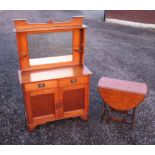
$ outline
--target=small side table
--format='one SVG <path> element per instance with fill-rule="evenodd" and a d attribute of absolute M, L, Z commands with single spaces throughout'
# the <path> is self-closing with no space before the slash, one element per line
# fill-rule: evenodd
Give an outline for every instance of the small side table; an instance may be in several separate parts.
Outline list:
<path fill-rule="evenodd" d="M 131 123 L 132 127 L 134 126 L 135 111 L 137 107 L 144 99 L 147 93 L 147 87 L 145 83 L 143 83 L 128 81 L 115 79 L 104 77 L 102 77 L 99 81 L 98 86 L 99 92 L 101 97 L 105 104 L 102 105 L 103 113 L 102 111 L 101 118 L 101 123 L 106 115 L 107 119 L 107 123 L 108 122 L 111 120 L 121 122 Z M 120 119 L 120 118 L 110 116 L 110 111 L 114 111 L 119 112 L 124 114 L 124 117 Z M 131 121 L 128 121 L 128 116 L 131 115 Z M 132 111 L 132 114 L 129 114 L 129 111 Z"/>

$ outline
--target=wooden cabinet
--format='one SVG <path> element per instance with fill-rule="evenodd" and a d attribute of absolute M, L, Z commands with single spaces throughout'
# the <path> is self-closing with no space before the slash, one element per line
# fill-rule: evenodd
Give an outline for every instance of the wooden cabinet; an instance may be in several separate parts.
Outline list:
<path fill-rule="evenodd" d="M 85 31 L 86 27 L 82 22 L 83 17 L 73 17 L 73 21 L 59 23 L 51 22 L 46 23 L 42 24 L 31 24 L 26 22 L 26 20 L 15 20 L 15 29 L 17 40 L 19 60 L 20 67 L 19 74 L 19 79 L 22 86 L 24 97 L 26 114 L 28 127 L 29 131 L 32 131 L 37 125 L 43 124 L 47 122 L 66 118 L 75 117 L 80 117 L 85 120 L 89 119 L 88 118 L 89 108 L 89 89 L 91 72 L 84 64 Z M 59 32 L 63 32 L 68 31 L 72 32 L 72 42 L 73 44 L 72 55 L 54 57 L 50 57 L 34 59 L 30 59 L 28 45 L 27 36 L 40 33 Z"/>
<path fill-rule="evenodd" d="M 80 117 L 85 120 L 89 119 L 88 118 L 89 100 L 89 84 L 91 72 L 84 66 L 85 67 L 76 66 L 66 67 L 65 70 L 71 70 L 71 69 L 75 71 L 75 74 L 72 78 L 70 74 L 69 73 L 69 77 L 55 79 L 53 80 L 49 80 L 37 82 L 30 82 L 28 77 L 32 77 L 34 72 L 30 71 L 26 74 L 22 72 L 19 72 L 19 76 L 25 81 L 21 81 L 25 98 L 26 115 L 27 117 L 28 123 L 28 127 L 29 131 L 33 130 L 37 125 L 47 123 L 45 122 L 61 119 L 73 117 Z M 43 77 L 45 72 L 40 71 L 40 69 L 37 73 L 39 72 Z M 51 69 L 51 73 L 55 74 L 55 71 Z M 66 77 L 69 72 L 66 72 Z M 64 74 L 63 70 L 62 68 L 63 76 Z M 79 72 L 76 72 L 77 68 Z"/>
<path fill-rule="evenodd" d="M 26 113 L 28 122 L 28 127 L 30 131 L 34 129 L 37 125 L 46 123 L 46 122 L 55 120 L 60 119 L 72 117 L 80 117 L 85 120 L 89 119 L 88 118 L 89 100 L 89 81 L 90 77 L 88 72 L 88 75 L 86 76 L 77 77 L 61 79 L 49 81 L 43 81 L 35 83 L 33 83 L 23 84 L 23 87 L 25 98 Z"/>

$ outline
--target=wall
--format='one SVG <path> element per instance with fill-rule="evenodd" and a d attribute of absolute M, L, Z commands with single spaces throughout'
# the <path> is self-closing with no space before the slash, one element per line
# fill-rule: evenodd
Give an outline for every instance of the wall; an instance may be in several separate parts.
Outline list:
<path fill-rule="evenodd" d="M 145 10 L 136 10 L 138 11 L 134 10 L 136 11 L 130 10 L 109 10 L 107 11 L 106 12 L 105 17 L 106 19 L 109 18 L 123 20 L 136 22 L 143 23 L 151 24 L 155 24 L 155 10 L 150 11 L 152 10 L 150 10 L 146 11 L 148 10 L 143 11 Z"/>

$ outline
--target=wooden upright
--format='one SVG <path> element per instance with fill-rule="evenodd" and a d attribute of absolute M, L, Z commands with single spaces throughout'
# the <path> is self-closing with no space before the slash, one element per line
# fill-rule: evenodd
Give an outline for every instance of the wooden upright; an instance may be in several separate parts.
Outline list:
<path fill-rule="evenodd" d="M 31 131 L 38 125 L 43 124 L 47 122 L 66 118 L 75 117 L 80 117 L 85 120 L 89 119 L 88 118 L 89 106 L 89 88 L 91 71 L 84 65 L 84 57 L 85 37 L 86 27 L 83 23 L 83 17 L 73 17 L 72 21 L 56 23 L 58 22 L 49 21 L 48 23 L 38 23 L 40 24 L 29 23 L 25 20 L 14 20 L 18 51 L 19 61 L 20 66 L 19 75 L 19 79 L 22 86 L 24 97 L 27 122 L 28 126 L 28 130 Z M 38 34 L 43 33 L 50 33 L 53 32 L 72 32 L 72 55 L 34 59 L 30 59 L 29 53 L 28 42 L 28 35 Z"/>

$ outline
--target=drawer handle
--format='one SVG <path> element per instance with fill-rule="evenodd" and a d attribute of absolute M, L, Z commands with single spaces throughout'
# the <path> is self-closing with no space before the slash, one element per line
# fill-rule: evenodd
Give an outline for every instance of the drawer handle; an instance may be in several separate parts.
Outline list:
<path fill-rule="evenodd" d="M 71 79 L 71 83 L 76 83 L 78 81 L 75 79 Z"/>
<path fill-rule="evenodd" d="M 38 86 L 38 88 L 44 88 L 45 86 L 45 84 L 43 83 L 39 83 Z"/>

